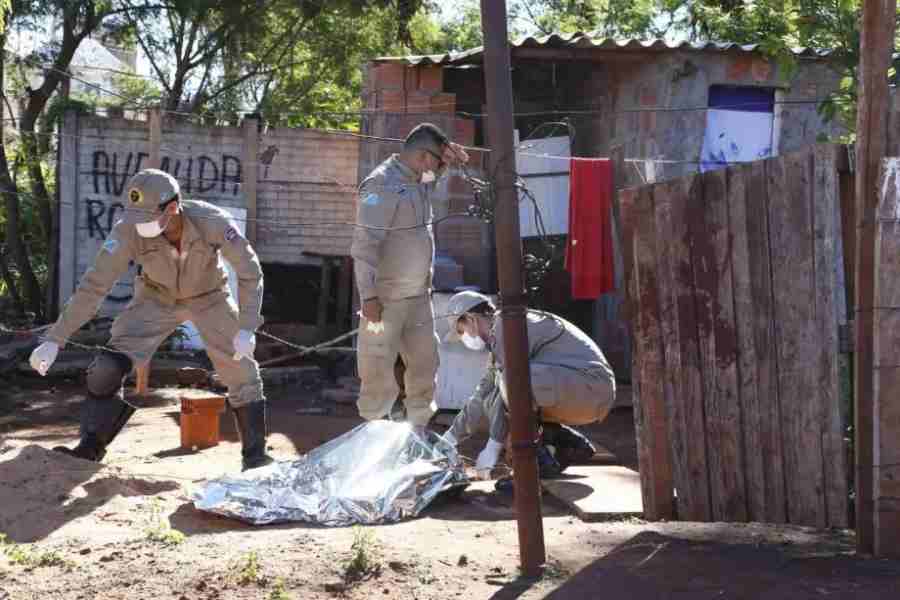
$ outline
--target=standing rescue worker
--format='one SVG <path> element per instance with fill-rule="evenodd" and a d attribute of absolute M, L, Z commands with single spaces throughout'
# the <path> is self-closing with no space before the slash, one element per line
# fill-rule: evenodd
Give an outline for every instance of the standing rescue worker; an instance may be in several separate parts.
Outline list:
<path fill-rule="evenodd" d="M 529 344 L 529 362 L 533 402 L 541 427 L 542 443 L 538 450 L 538 462 L 542 478 L 555 477 L 571 463 L 590 459 L 595 451 L 588 439 L 570 427 L 602 421 L 610 411 L 615 401 L 615 381 L 613 372 L 599 348 L 585 333 L 561 317 L 544 311 L 527 310 L 526 321 Z M 444 436 L 445 440 L 454 445 L 478 431 L 486 420 L 489 425 L 489 440 L 475 462 L 479 477 L 488 478 L 500 455 L 509 432 L 508 402 L 503 375 L 503 333 L 495 308 L 488 297 L 472 291 L 465 291 L 452 296 L 447 309 L 450 328 L 445 341 L 460 341 L 468 348 L 477 351 L 487 348 L 491 354 L 490 366 L 475 391 Z"/>
<path fill-rule="evenodd" d="M 107 448 L 136 410 L 124 400 L 124 380 L 134 367 L 147 364 L 158 347 L 180 324 L 190 320 L 197 326 L 208 355 L 223 382 L 228 386 L 229 398 L 242 444 L 242 469 L 251 469 L 273 462 L 266 452 L 265 399 L 258 366 L 254 359 L 255 331 L 262 321 L 260 314 L 263 285 L 261 265 L 250 243 L 239 233 L 227 212 L 206 202 L 181 199 L 178 182 L 170 175 L 158 169 L 145 169 L 133 176 L 128 185 L 123 218 L 116 223 L 64 311 L 30 358 L 32 367 L 44 376 L 71 335 L 93 316 L 113 285 L 127 271 L 132 260 L 139 266 L 133 300 L 113 322 L 109 344 L 115 351 L 98 353 L 86 375 L 87 396 L 83 404 L 79 444 L 73 449 L 61 447 L 55 449 L 80 458 L 100 462 Z M 220 258 L 226 259 L 237 273 L 239 312 L 229 292 L 227 273 Z"/>
<path fill-rule="evenodd" d="M 446 193 L 438 193 L 438 183 L 447 169 L 467 162 L 468 157 L 460 146 L 451 142 L 437 126 L 425 122 L 414 128 L 406 138 L 402 152 L 393 155 L 374 170 L 360 185 L 358 217 L 351 250 L 362 307 L 363 321 L 358 338 L 358 368 L 361 384 L 358 406 L 360 415 L 367 420 L 386 418 L 400 391 L 394 377 L 394 364 L 399 353 L 405 365 L 405 404 L 408 419 L 420 435 L 436 410 L 433 399 L 438 361 L 437 345 L 430 294 L 432 282 L 434 241 L 431 223 L 434 213 L 446 210 Z"/>

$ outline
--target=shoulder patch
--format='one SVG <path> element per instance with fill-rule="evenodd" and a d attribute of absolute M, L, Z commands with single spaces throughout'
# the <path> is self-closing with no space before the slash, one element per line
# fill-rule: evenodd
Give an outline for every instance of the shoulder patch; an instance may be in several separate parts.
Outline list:
<path fill-rule="evenodd" d="M 240 234 L 237 229 L 233 226 L 228 226 L 224 232 L 224 237 L 226 241 L 231 242 L 238 238 Z"/>
<path fill-rule="evenodd" d="M 102 250 L 110 254 L 114 254 L 117 250 L 119 246 L 119 241 L 113 237 L 106 239 L 102 246 Z"/>
<path fill-rule="evenodd" d="M 376 206 L 381 203 L 381 198 L 376 194 L 370 193 L 362 200 L 363 204 L 371 206 Z"/>

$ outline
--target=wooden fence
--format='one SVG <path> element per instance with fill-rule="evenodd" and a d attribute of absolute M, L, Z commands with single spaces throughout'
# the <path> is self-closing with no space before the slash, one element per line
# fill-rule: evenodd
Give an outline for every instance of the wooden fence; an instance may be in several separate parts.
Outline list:
<path fill-rule="evenodd" d="M 865 233 L 874 235 L 874 284 L 872 307 L 859 313 L 861 327 L 871 326 L 873 334 L 871 338 L 873 354 L 869 369 L 858 371 L 858 377 L 870 377 L 873 391 L 872 422 L 874 437 L 870 440 L 869 459 L 862 464 L 861 480 L 872 482 L 871 503 L 862 509 L 872 511 L 868 517 L 872 522 L 873 550 L 877 556 L 900 558 L 900 399 L 900 294 L 900 157 L 883 158 L 879 181 L 878 204 L 873 223 L 866 223 Z"/>
<path fill-rule="evenodd" d="M 846 527 L 848 488 L 839 391 L 838 354 L 838 279 L 842 262 L 836 146 L 817 146 L 798 153 L 619 192 L 628 298 L 634 342 L 633 369 L 636 426 L 645 512 L 650 519 L 678 518 L 687 520 L 784 522 L 821 527 Z"/>

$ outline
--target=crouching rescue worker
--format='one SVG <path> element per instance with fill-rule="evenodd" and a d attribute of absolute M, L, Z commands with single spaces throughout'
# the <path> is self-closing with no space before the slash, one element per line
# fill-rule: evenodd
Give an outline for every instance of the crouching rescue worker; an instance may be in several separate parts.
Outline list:
<path fill-rule="evenodd" d="M 526 318 L 529 346 L 529 361 L 533 401 L 541 432 L 541 444 L 537 450 L 541 478 L 554 478 L 570 464 L 590 459 L 596 451 L 588 439 L 570 427 L 588 424 L 604 420 L 614 404 L 615 394 L 614 374 L 598 346 L 582 331 L 559 316 L 542 311 L 528 310 Z M 487 423 L 489 430 L 489 441 L 477 457 L 476 468 L 479 477 L 488 478 L 500 455 L 508 436 L 508 403 L 503 376 L 503 334 L 495 308 L 488 297 L 472 291 L 465 291 L 452 296 L 447 309 L 450 329 L 445 341 L 459 341 L 472 350 L 488 349 L 491 355 L 489 368 L 475 391 L 443 438 L 453 445 L 475 433 Z"/>
<path fill-rule="evenodd" d="M 56 450 L 91 461 L 101 461 L 107 448 L 136 410 L 124 400 L 124 380 L 133 368 L 148 363 L 158 346 L 182 323 L 192 320 L 202 337 L 208 355 L 223 382 L 228 386 L 229 398 L 242 444 L 242 466 L 246 471 L 272 462 L 266 451 L 265 399 L 258 366 L 254 359 L 256 329 L 261 323 L 260 311 L 263 288 L 262 268 L 252 246 L 236 229 L 228 213 L 209 203 L 181 199 L 178 182 L 165 171 L 146 169 L 136 174 L 127 185 L 123 218 L 116 223 L 66 307 L 30 360 L 34 369 L 44 376 L 71 335 L 93 316 L 109 291 L 134 260 L 139 268 L 133 300 L 113 323 L 109 345 L 115 352 L 99 352 L 86 374 L 87 395 L 82 408 L 80 441 L 74 449 L 60 447 Z M 239 312 L 230 296 L 221 256 L 235 269 L 239 283 Z"/>
<path fill-rule="evenodd" d="M 401 153 L 393 155 L 375 169 L 360 185 L 358 216 L 351 251 L 362 308 L 362 319 L 358 342 L 358 368 L 361 384 L 358 406 L 360 415 L 368 421 L 387 417 L 400 392 L 393 373 L 398 353 L 405 366 L 404 384 L 407 418 L 421 436 L 435 409 L 433 399 L 438 359 L 437 345 L 430 294 L 434 251 L 434 240 L 431 225 L 434 213 L 446 211 L 446 193 L 442 177 L 448 169 L 469 160 L 464 150 L 453 142 L 434 124 L 424 123 L 414 128 L 407 137 Z"/>

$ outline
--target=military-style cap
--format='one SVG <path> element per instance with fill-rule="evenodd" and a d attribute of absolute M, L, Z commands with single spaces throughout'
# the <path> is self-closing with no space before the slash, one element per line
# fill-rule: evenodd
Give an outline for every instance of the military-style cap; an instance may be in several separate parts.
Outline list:
<path fill-rule="evenodd" d="M 460 336 L 457 330 L 457 324 L 458 320 L 472 309 L 484 303 L 487 303 L 493 306 L 491 299 L 485 295 L 471 290 L 467 290 L 458 293 L 451 297 L 447 307 L 447 319 L 450 326 L 448 334 L 444 338 L 444 342 L 454 342 L 460 340 Z"/>
<path fill-rule="evenodd" d="M 134 175 L 130 180 L 126 188 L 125 207 L 123 214 L 122 221 L 127 224 L 138 224 L 152 221 L 159 217 L 163 207 L 180 194 L 180 187 L 176 179 L 169 174 L 158 169 L 144 169 Z"/>

